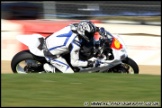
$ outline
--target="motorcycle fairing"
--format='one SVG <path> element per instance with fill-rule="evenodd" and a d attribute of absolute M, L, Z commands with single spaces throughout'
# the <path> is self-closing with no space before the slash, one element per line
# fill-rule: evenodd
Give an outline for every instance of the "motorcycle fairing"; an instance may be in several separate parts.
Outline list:
<path fill-rule="evenodd" d="M 38 50 L 38 46 L 42 43 L 40 43 L 39 38 L 44 38 L 42 35 L 38 34 L 34 34 L 30 35 L 19 35 L 16 37 L 17 39 L 18 40 L 27 46 L 28 46 L 29 49 L 31 53 L 32 53 L 37 56 L 44 57 L 43 50 L 39 49 Z"/>

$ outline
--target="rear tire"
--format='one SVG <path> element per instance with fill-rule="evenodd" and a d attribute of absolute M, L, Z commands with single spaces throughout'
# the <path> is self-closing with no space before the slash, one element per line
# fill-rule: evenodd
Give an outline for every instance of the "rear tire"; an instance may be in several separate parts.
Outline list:
<path fill-rule="evenodd" d="M 14 73 L 18 73 L 16 67 L 17 69 L 17 66 L 20 62 L 28 59 L 33 60 L 35 60 L 41 63 L 45 63 L 46 62 L 45 58 L 36 56 L 29 52 L 31 51 L 28 50 L 24 50 L 26 51 L 22 51 L 16 54 L 13 58 L 11 62 L 11 68 L 13 72 Z"/>

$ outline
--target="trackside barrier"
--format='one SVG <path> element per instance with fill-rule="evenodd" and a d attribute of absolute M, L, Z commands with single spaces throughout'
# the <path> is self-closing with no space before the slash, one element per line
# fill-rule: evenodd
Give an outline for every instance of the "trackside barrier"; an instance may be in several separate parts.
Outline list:
<path fill-rule="evenodd" d="M 98 25 L 96 26 L 103 27 L 107 30 L 108 30 L 112 33 L 125 34 L 140 34 L 138 33 L 143 34 L 154 35 L 161 36 L 161 26 L 157 26 L 143 25 L 138 25 L 122 24 L 108 24 L 100 23 L 95 25 Z"/>
<path fill-rule="evenodd" d="M 22 26 L 22 34 L 30 34 L 37 33 L 42 35 L 45 36 L 45 37 L 50 35 L 56 31 L 57 31 L 70 24 L 73 23 L 79 22 L 81 20 L 9 20 L 14 23 L 19 24 Z M 20 48 L 21 46 L 20 50 L 28 49 L 26 45 L 22 44 L 21 44 Z M 93 23 L 100 23 L 100 21 L 98 20 L 92 20 Z"/>
<path fill-rule="evenodd" d="M 46 37 L 47 36 L 51 34 L 72 23 L 79 22 L 79 20 L 52 20 L 54 21 L 50 20 L 5 20 L 1 19 L 1 27 L 2 45 L 1 49 L 2 51 L 2 60 L 11 60 L 14 55 L 18 52 L 22 50 L 28 49 L 29 48 L 25 45 L 21 43 L 17 40 L 16 41 L 16 36 L 20 34 L 30 34 L 37 33 L 42 35 Z M 96 20 L 92 20 L 93 23 L 100 23 L 100 21 Z"/>
<path fill-rule="evenodd" d="M 9 21 L 1 20 L 2 24 L 2 30 L 1 28 L 2 38 L 2 48 L 1 46 L 2 52 L 2 60 L 11 60 L 14 55 L 19 51 L 22 50 L 27 49 L 27 47 L 21 43 L 19 43 L 16 39 L 16 35 L 21 34 L 29 34 L 38 33 L 46 37 L 47 36 L 71 23 L 78 22 L 80 22 L 78 20 L 68 21 L 56 21 L 58 20 L 53 21 L 35 20 L 11 20 Z M 160 65 L 160 59 L 161 61 L 160 54 L 160 37 L 156 37 L 150 36 L 149 37 L 145 36 L 134 36 L 122 35 L 123 40 L 126 44 L 129 56 L 135 60 L 138 64 L 145 65 Z M 102 24 L 101 25 L 99 21 L 94 21 L 94 23 L 100 27 L 105 27 L 105 29 L 110 31 L 112 33 L 117 33 L 121 34 L 128 33 L 138 33 L 138 31 L 141 33 L 145 33 L 154 35 L 160 35 L 160 27 L 154 26 L 149 26 L 148 31 L 144 30 L 144 28 L 147 29 L 147 26 L 135 26 L 122 25 L 106 24 Z M 141 27 L 143 30 L 139 29 Z M 149 43 L 149 45 L 147 44 L 145 43 Z M 13 26 L 8 26 L 11 25 Z"/>
<path fill-rule="evenodd" d="M 156 26 L 140 25 L 115 24 L 110 24 L 98 23 L 100 24 L 95 24 L 100 27 L 104 27 L 105 29 L 110 31 L 110 32 L 114 34 L 118 34 L 122 36 L 122 38 L 124 41 L 127 47 L 127 51 L 129 56 L 135 60 L 138 64 L 143 65 L 161 65 L 160 61 L 161 59 L 161 28 L 160 26 Z M 144 35 L 139 35 L 142 34 Z"/>
<path fill-rule="evenodd" d="M 159 65 L 160 67 L 161 63 L 161 43 L 160 38 L 162 37 L 146 36 L 139 36 L 141 35 L 133 36 L 121 35 L 126 45 L 127 50 L 129 57 L 135 60 L 138 64 L 143 65 Z"/>
<path fill-rule="evenodd" d="M 1 18 L 1 46 L 2 44 L 1 49 L 2 52 L 1 53 L 2 60 L 11 60 L 14 54 L 15 55 L 19 50 L 20 52 L 21 47 L 21 43 L 16 40 L 16 36 L 23 33 L 21 31 L 21 27 L 22 29 L 21 25 L 14 23 L 13 23 L 9 21 L 3 20 Z"/>

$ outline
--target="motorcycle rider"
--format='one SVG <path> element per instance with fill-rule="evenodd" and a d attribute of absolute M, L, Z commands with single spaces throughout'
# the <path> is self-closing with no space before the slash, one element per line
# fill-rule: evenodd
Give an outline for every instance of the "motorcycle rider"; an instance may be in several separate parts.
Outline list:
<path fill-rule="evenodd" d="M 82 46 L 91 46 L 97 43 L 98 45 L 99 43 L 99 39 L 96 41 L 95 42 L 93 37 L 96 32 L 99 32 L 99 27 L 97 27 L 90 21 L 82 21 L 78 23 L 71 24 L 60 30 L 45 38 L 44 45 L 44 50 L 43 48 L 44 54 L 46 59 L 50 64 L 47 63 L 43 65 L 45 71 L 55 73 L 55 67 L 64 73 L 74 73 L 73 69 L 70 66 L 67 62 L 61 55 L 62 54 L 71 52 L 70 53 L 70 62 L 73 67 L 93 67 L 95 66 L 95 62 L 93 61 L 89 61 L 85 60 L 85 61 L 79 59 L 79 52 Z"/>

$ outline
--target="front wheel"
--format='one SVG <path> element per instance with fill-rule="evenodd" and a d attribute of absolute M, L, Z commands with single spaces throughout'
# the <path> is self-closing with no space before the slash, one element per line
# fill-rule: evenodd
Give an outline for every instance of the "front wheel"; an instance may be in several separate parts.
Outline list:
<path fill-rule="evenodd" d="M 127 57 L 126 59 L 122 61 L 122 63 L 108 70 L 108 73 L 121 73 L 134 74 L 138 74 L 139 72 L 139 68 L 136 62 L 132 59 Z"/>
<path fill-rule="evenodd" d="M 13 58 L 11 62 L 11 68 L 14 74 L 15 73 L 36 73 L 44 71 L 43 66 L 43 65 L 46 61 L 45 58 L 36 56 L 29 52 L 31 51 L 28 50 L 24 50 L 26 51 L 22 51 L 16 54 Z"/>
<path fill-rule="evenodd" d="M 132 59 L 128 57 L 123 61 L 123 64 L 122 65 L 126 68 L 127 72 L 127 73 L 132 74 L 139 74 L 139 68 L 136 62 Z"/>

